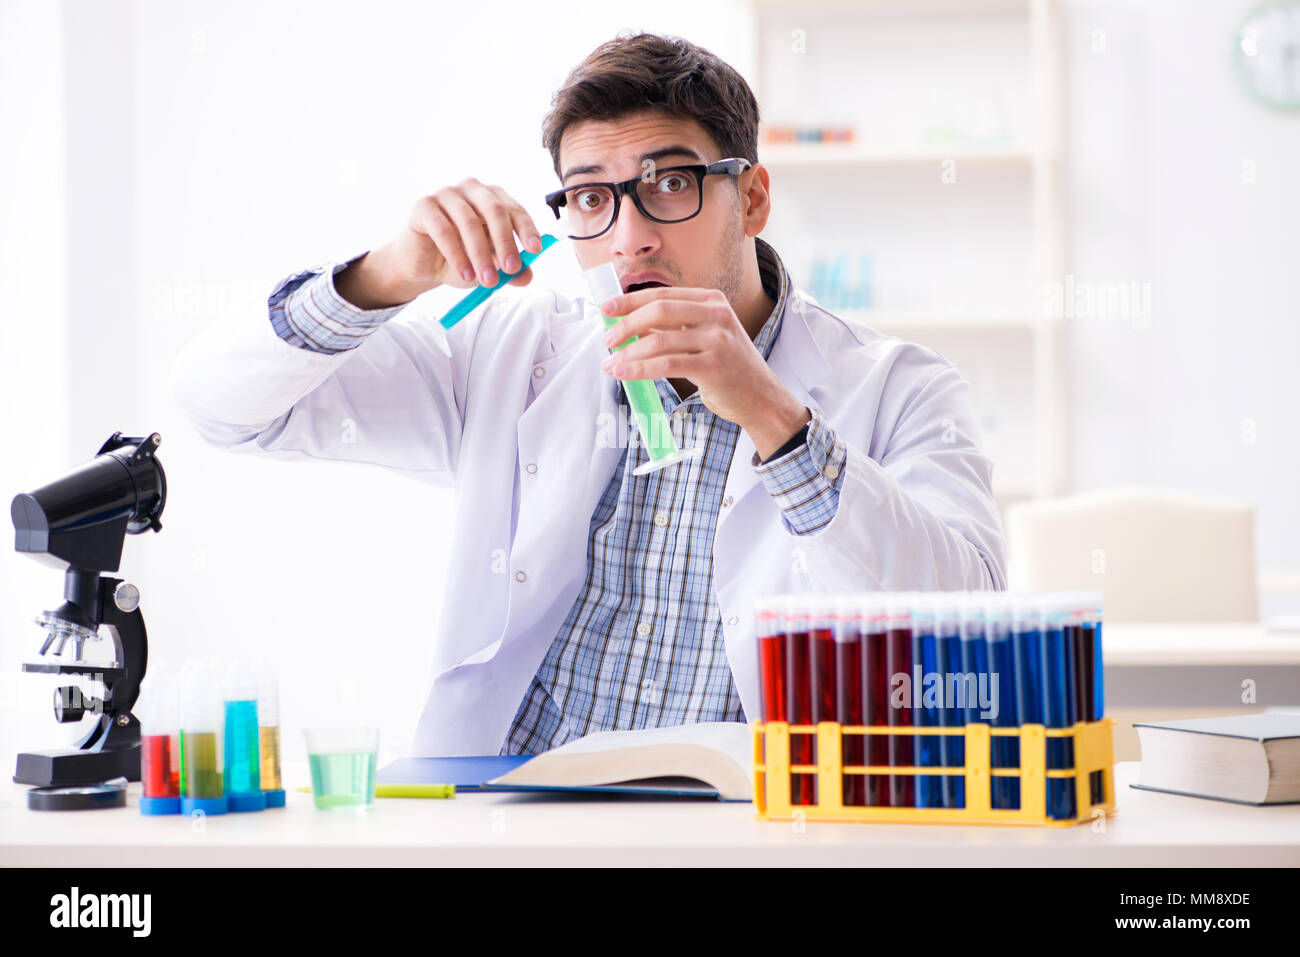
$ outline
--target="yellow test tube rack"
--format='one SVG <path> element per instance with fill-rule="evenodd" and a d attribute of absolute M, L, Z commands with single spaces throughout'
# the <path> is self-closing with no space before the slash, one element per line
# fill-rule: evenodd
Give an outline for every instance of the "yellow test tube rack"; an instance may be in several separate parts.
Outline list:
<path fill-rule="evenodd" d="M 836 722 L 794 725 L 781 721 L 753 722 L 753 798 L 757 817 L 773 820 L 790 820 L 800 816 L 807 820 L 1016 825 L 1063 827 L 1094 820 L 1100 811 L 1107 816 L 1115 814 L 1113 739 L 1114 718 L 1103 718 L 1097 721 L 1076 723 L 1072 728 L 1052 729 L 1036 723 L 1003 729 L 976 722 L 958 727 L 896 727 L 842 725 Z M 842 776 L 858 774 L 963 775 L 965 782 L 965 808 L 924 808 L 845 806 L 842 802 Z M 925 736 L 961 735 L 965 738 L 964 767 L 842 765 L 843 736 L 872 734 Z M 1070 778 L 1075 782 L 1077 817 L 1057 820 L 1047 816 L 1046 783 L 1049 778 Z M 991 778 L 1007 775 L 1021 779 L 1019 809 L 996 809 L 991 806 Z M 1018 736 L 1020 743 L 1019 768 L 992 768 L 990 746 L 992 736 Z M 1046 766 L 1046 738 L 1065 737 L 1074 741 L 1074 768 L 1049 770 Z M 816 774 L 816 804 L 791 805 L 791 774 Z M 790 736 L 802 733 L 814 736 L 817 764 L 790 764 Z M 1103 802 L 1092 804 L 1089 774 L 1100 771 L 1103 785 Z"/>

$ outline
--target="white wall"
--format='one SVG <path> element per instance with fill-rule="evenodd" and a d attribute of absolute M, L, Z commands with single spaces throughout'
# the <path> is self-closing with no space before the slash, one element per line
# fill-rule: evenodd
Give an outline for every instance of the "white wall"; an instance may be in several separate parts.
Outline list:
<path fill-rule="evenodd" d="M 1150 323 L 1080 319 L 1073 323 L 1070 362 L 1070 474 L 1072 487 L 1082 491 L 1117 483 L 1143 482 L 1236 499 L 1257 506 L 1257 562 L 1262 573 L 1300 570 L 1300 507 L 1300 432 L 1294 417 L 1300 408 L 1300 283 L 1300 114 L 1272 111 L 1249 99 L 1234 77 L 1230 56 L 1234 31 L 1252 0 L 1150 0 L 1137 4 L 1067 0 L 1068 59 L 1069 257 L 1072 272 L 1082 281 L 1150 283 Z M 1092 51 L 1099 30 L 1104 52 Z"/>
<path fill-rule="evenodd" d="M 0 153 L 0 266 L 0 468 L 0 504 L 4 505 L 4 529 L 0 541 L 0 747 L 0 773 L 7 774 L 18 732 L 39 710 L 46 728 L 54 728 L 49 708 L 51 685 L 19 671 L 21 660 L 35 656 L 42 637 L 32 620 L 42 609 L 59 604 L 63 584 L 57 573 L 13 552 L 8 508 L 13 494 L 48 480 L 46 474 L 68 460 L 74 395 L 67 311 L 69 281 L 65 193 L 64 28 L 61 5 L 34 0 L 0 3 L 0 131 L 4 131 L 4 147 Z"/>

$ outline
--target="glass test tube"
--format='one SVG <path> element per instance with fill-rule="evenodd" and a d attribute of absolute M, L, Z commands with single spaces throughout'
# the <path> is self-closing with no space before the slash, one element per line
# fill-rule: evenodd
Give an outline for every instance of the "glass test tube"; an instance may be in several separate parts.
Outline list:
<path fill-rule="evenodd" d="M 957 701 L 962 710 L 966 724 L 979 723 L 989 724 L 989 718 L 981 716 L 980 687 L 988 688 L 988 648 L 984 634 L 983 596 L 979 593 L 961 592 L 956 597 L 960 622 L 961 667 L 956 683 Z M 968 750 L 966 756 L 969 761 L 972 757 Z"/>
<path fill-rule="evenodd" d="M 199 663 L 191 659 L 185 661 L 177 673 L 174 684 L 177 702 L 177 746 L 175 751 L 178 775 L 178 788 L 180 797 L 185 797 L 187 793 L 184 736 L 184 729 L 182 721 L 182 710 L 180 704 L 180 696 L 186 693 L 191 679 L 192 673 Z"/>
<path fill-rule="evenodd" d="M 866 726 L 884 727 L 889 725 L 889 673 L 887 667 L 887 642 L 884 598 L 880 593 L 864 593 L 859 600 L 859 613 L 863 637 L 863 707 Z M 866 774 L 866 801 L 868 806 L 890 806 L 892 801 L 888 775 L 884 773 Z M 866 762 L 868 766 L 884 767 L 890 764 L 889 734 L 869 733 L 866 737 Z"/>
<path fill-rule="evenodd" d="M 1067 647 L 1073 650 L 1072 692 L 1073 698 L 1072 718 L 1074 723 L 1095 721 L 1095 627 L 1092 621 L 1094 601 L 1092 592 L 1071 591 L 1063 595 Z M 1089 772 L 1089 797 L 1091 805 L 1103 801 L 1100 772 Z"/>
<path fill-rule="evenodd" d="M 898 675 L 907 679 L 900 688 L 909 689 L 912 672 L 912 647 L 911 610 L 912 592 L 887 593 L 885 630 L 887 634 L 886 669 L 890 699 L 887 711 L 888 723 L 891 727 L 908 727 L 913 725 L 912 702 L 911 696 L 896 702 L 893 698 L 894 689 L 900 687 Z M 893 767 L 911 767 L 915 765 L 914 736 L 901 734 L 887 735 L 889 746 L 889 764 Z M 915 776 L 911 774 L 890 775 L 891 805 L 897 807 L 915 807 Z"/>
<path fill-rule="evenodd" d="M 1039 602 L 1042 624 L 1041 638 L 1043 671 L 1042 695 L 1045 724 L 1049 728 L 1069 728 L 1072 723 L 1072 690 L 1063 614 L 1060 595 L 1052 593 L 1040 596 Z M 1047 814 L 1056 820 L 1076 817 L 1076 807 L 1074 782 L 1067 778 L 1047 778 Z M 1046 742 L 1047 770 L 1069 769 L 1073 763 L 1073 742 L 1067 738 L 1051 737 Z"/>
<path fill-rule="evenodd" d="M 940 711 L 940 723 L 942 727 L 963 728 L 966 723 L 965 710 L 958 701 L 956 695 L 963 669 L 962 662 L 960 616 L 955 592 L 939 592 L 935 598 L 935 628 L 938 671 L 943 677 L 943 705 Z M 942 738 L 941 761 L 943 768 L 964 769 L 965 753 L 965 741 L 963 735 L 947 735 Z M 962 809 L 965 805 L 965 780 L 961 773 L 942 777 L 943 807 Z"/>
<path fill-rule="evenodd" d="M 1085 711 L 1085 721 L 1100 721 L 1104 716 L 1104 675 L 1101 640 L 1101 612 L 1102 592 L 1086 591 L 1079 594 L 1083 605 L 1082 623 L 1083 641 L 1092 646 L 1091 659 L 1092 669 L 1089 701 L 1091 706 Z M 1103 772 L 1095 771 L 1090 774 L 1090 797 L 1094 805 L 1103 803 L 1105 799 Z"/>
<path fill-rule="evenodd" d="M 988 648 L 989 696 L 996 709 L 990 723 L 997 728 L 1017 728 L 1020 723 L 1017 703 L 1015 653 L 1012 637 L 1012 597 L 1004 592 L 985 592 L 984 596 L 985 636 Z M 1020 809 L 1020 781 L 1018 777 L 1006 776 L 991 778 L 991 808 Z M 1009 736 L 994 736 L 991 740 L 991 767 L 996 768 L 1017 769 L 1020 765 L 1019 738 Z"/>
<path fill-rule="evenodd" d="M 756 620 L 758 664 L 762 694 L 763 721 L 788 721 L 786 694 L 785 636 L 784 632 L 786 596 L 778 596 L 760 604 L 756 610 Z"/>
<path fill-rule="evenodd" d="M 941 725 L 942 703 L 926 685 L 926 676 L 938 675 L 941 681 L 938 690 L 942 695 L 942 673 L 939 664 L 935 624 L 935 592 L 919 592 L 914 596 L 912 612 L 912 653 L 914 696 L 920 698 L 921 706 L 914 714 L 915 724 L 922 727 L 937 727 Z M 944 806 L 942 785 L 943 775 L 918 775 L 916 782 L 916 807 L 939 808 Z M 917 764 L 922 767 L 942 767 L 941 753 L 944 736 L 918 734 L 916 738 Z"/>
<path fill-rule="evenodd" d="M 258 659 L 254 668 L 257 685 L 257 708 L 260 767 L 260 787 L 265 796 L 268 807 L 284 807 L 285 795 L 281 774 L 281 744 L 278 681 L 275 671 L 268 662 Z"/>
<path fill-rule="evenodd" d="M 812 713 L 809 636 L 811 621 L 811 598 L 807 595 L 792 595 L 786 609 L 785 631 L 786 637 L 787 699 L 790 725 L 809 725 L 812 720 Z M 816 775 L 807 771 L 791 774 L 791 803 L 795 805 L 808 805 L 815 803 Z M 790 764 L 813 764 L 813 735 L 806 732 L 792 732 L 790 738 Z"/>
<path fill-rule="evenodd" d="M 863 687 L 864 674 L 863 659 L 862 617 L 859 605 L 854 595 L 839 595 L 833 600 L 836 683 L 835 718 L 841 725 L 865 725 Z M 866 776 L 862 774 L 843 774 L 841 802 L 845 806 L 866 806 Z M 842 735 L 841 765 L 862 766 L 866 764 L 865 736 L 858 734 Z"/>
<path fill-rule="evenodd" d="M 176 688 L 171 675 L 165 669 L 149 669 L 142 683 L 134 710 L 140 722 L 142 795 L 139 802 L 140 813 L 148 815 L 179 814 L 181 810 L 178 767 L 179 757 L 179 733 L 176 708 Z"/>
<path fill-rule="evenodd" d="M 836 613 L 833 595 L 815 594 L 808 597 L 808 623 L 810 720 L 813 724 L 837 721 L 838 710 L 837 652 L 835 639 Z M 813 762 L 818 760 L 815 736 L 809 736 Z M 814 801 L 821 800 L 814 777 Z"/>
<path fill-rule="evenodd" d="M 257 711 L 257 685 L 251 670 L 243 661 L 237 661 L 230 667 L 225 676 L 223 701 L 224 721 L 224 783 L 230 811 L 254 811 L 264 809 L 266 805 L 260 783 L 259 729 Z"/>
<path fill-rule="evenodd" d="M 222 766 L 222 719 L 217 667 L 210 662 L 203 662 L 190 670 L 184 691 L 181 719 L 185 768 L 185 793 L 182 799 L 182 813 L 200 811 L 207 814 L 220 814 L 228 811 L 228 802 L 224 796 Z"/>
<path fill-rule="evenodd" d="M 1100 720 L 1105 716 L 1103 651 L 1102 636 L 1103 596 L 1102 592 L 1088 592 L 1091 611 L 1089 618 L 1093 628 L 1094 648 L 1094 665 L 1095 705 L 1092 720 Z"/>
<path fill-rule="evenodd" d="M 637 467 L 632 474 L 641 475 L 699 456 L 702 452 L 702 446 L 680 449 L 671 429 L 654 380 L 621 380 L 638 427 L 638 432 L 647 450 L 649 461 Z M 623 293 L 616 268 L 608 262 L 583 272 L 596 306 Z M 621 317 L 609 317 L 602 313 L 605 329 L 610 328 Z M 634 336 L 610 351 L 616 351 L 637 340 Z"/>

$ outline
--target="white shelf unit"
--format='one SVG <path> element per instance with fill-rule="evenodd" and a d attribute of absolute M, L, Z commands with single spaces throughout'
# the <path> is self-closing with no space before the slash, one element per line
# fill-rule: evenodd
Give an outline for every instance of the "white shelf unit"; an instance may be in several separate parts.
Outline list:
<path fill-rule="evenodd" d="M 872 308 L 828 308 L 847 319 L 939 350 L 967 377 L 986 449 L 995 460 L 995 492 L 1002 501 L 1062 494 L 1065 482 L 1064 321 L 1045 308 L 1047 294 L 1065 275 L 1065 229 L 1062 183 L 1064 95 L 1061 14 L 1056 0 L 824 0 L 753 0 L 753 81 L 763 115 L 758 157 L 772 175 L 773 214 L 766 232 L 806 288 L 811 260 L 820 253 L 866 253 L 874 260 Z M 854 142 L 768 143 L 767 130 L 772 126 L 853 126 Z"/>

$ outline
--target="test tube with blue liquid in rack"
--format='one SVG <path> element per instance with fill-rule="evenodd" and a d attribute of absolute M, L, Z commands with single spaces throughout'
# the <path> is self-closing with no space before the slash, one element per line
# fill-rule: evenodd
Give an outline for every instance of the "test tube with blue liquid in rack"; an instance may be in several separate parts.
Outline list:
<path fill-rule="evenodd" d="M 637 467 L 632 474 L 643 475 L 697 457 L 703 452 L 702 447 L 680 448 L 672 432 L 654 380 L 623 380 L 623 386 L 650 460 Z M 621 282 L 613 264 L 608 262 L 584 271 L 584 276 L 596 306 L 623 293 Z M 609 317 L 601 313 L 606 330 L 614 325 L 620 317 Z M 637 340 L 634 335 L 610 351 L 616 351 Z"/>

